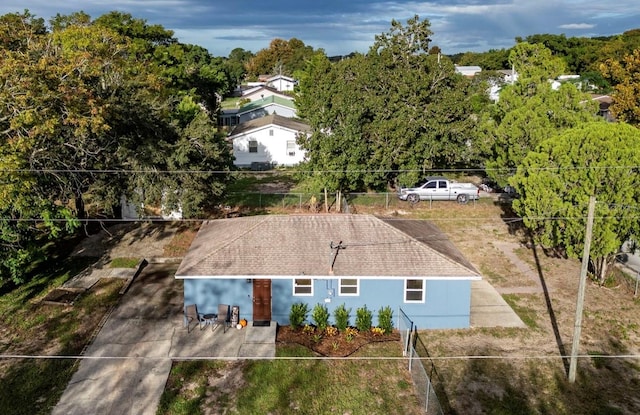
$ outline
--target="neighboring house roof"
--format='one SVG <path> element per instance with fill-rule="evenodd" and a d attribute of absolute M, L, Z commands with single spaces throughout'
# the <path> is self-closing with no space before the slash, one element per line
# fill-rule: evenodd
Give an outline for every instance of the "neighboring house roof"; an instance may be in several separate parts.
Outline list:
<path fill-rule="evenodd" d="M 306 132 L 310 131 L 310 126 L 302 121 L 282 116 L 275 114 L 262 117 L 239 124 L 232 130 L 228 137 L 230 139 L 248 132 L 254 130 L 270 125 L 276 125 L 285 128 L 297 131 Z"/>
<path fill-rule="evenodd" d="M 271 77 L 266 80 L 267 82 L 271 82 L 280 79 L 286 80 L 290 82 L 295 82 L 295 79 L 285 75 L 278 74 Z"/>
<path fill-rule="evenodd" d="M 248 97 L 266 92 L 270 93 L 287 100 L 293 101 L 293 97 L 282 93 L 275 88 L 268 86 L 258 86 L 247 90 L 242 92 L 242 97 Z"/>
<path fill-rule="evenodd" d="M 345 277 L 399 279 L 411 278 L 468 280 L 481 278 L 479 274 L 436 226 L 419 221 L 387 218 L 383 219 L 369 215 L 321 215 L 271 215 L 212 220 L 204 223 L 179 267 L 175 278 L 255 278 L 261 276 L 275 279 L 296 277 L 309 278 L 328 278 Z M 330 246 L 340 244 L 345 248 L 337 251 Z"/>
<path fill-rule="evenodd" d="M 482 70 L 480 66 L 461 66 L 455 65 L 455 71 L 465 76 L 473 77 L 475 75 L 481 72 L 482 72 Z"/>
<path fill-rule="evenodd" d="M 239 115 L 248 112 L 253 111 L 262 107 L 274 104 L 283 106 L 288 108 L 295 109 L 295 105 L 292 100 L 286 99 L 275 95 L 271 96 L 251 102 L 241 107 L 238 112 Z"/>

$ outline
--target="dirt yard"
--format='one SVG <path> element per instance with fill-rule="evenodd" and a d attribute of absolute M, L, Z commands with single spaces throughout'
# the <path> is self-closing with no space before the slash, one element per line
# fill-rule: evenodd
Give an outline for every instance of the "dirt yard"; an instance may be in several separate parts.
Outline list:
<path fill-rule="evenodd" d="M 547 256 L 542 248 L 533 245 L 518 228 L 519 223 L 502 205 L 483 202 L 476 205 L 462 206 L 445 202 L 431 207 L 421 206 L 412 210 L 410 215 L 432 219 L 439 226 L 491 284 L 502 293 L 529 327 L 525 329 L 492 329 L 446 330 L 421 332 L 420 339 L 423 352 L 432 358 L 428 363 L 443 406 L 449 414 L 495 414 L 572 414 L 577 413 L 640 414 L 640 309 L 640 301 L 633 298 L 633 283 L 619 274 L 604 287 L 589 281 L 586 289 L 576 382 L 572 384 L 566 380 L 572 346 L 580 268 L 578 260 Z"/>
<path fill-rule="evenodd" d="M 501 205 L 485 200 L 476 204 L 462 205 L 446 202 L 401 207 L 393 210 L 368 212 L 382 215 L 433 220 L 492 285 L 502 293 L 528 326 L 524 329 L 502 328 L 474 328 L 463 330 L 433 330 L 420 333 L 419 347 L 426 358 L 425 363 L 446 414 L 638 414 L 640 410 L 640 301 L 633 298 L 633 287 L 629 280 L 619 276 L 603 287 L 589 282 L 586 291 L 576 382 L 572 384 L 567 381 L 568 359 L 572 346 L 580 264 L 577 260 L 549 256 L 540 248 L 532 245 L 518 229 L 519 221 Z M 89 238 L 77 248 L 75 255 L 120 257 L 143 256 L 181 256 L 197 229 L 147 225 L 130 228 L 122 224 L 122 228 L 114 227 L 100 237 Z"/>

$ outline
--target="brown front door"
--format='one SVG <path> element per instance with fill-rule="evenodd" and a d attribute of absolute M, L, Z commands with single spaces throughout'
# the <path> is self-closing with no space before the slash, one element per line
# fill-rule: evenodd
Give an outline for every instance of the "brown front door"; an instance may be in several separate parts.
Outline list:
<path fill-rule="evenodd" d="M 271 321 L 271 279 L 253 279 L 253 321 Z"/>

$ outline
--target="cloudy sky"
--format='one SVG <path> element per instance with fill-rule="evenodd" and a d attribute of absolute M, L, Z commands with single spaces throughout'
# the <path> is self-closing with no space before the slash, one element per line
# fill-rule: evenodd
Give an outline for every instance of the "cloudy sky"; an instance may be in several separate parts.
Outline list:
<path fill-rule="evenodd" d="M 548 33 L 590 37 L 617 34 L 627 30 L 640 27 L 640 9 L 638 0 L 618 0 L 614 2 L 599 0 L 488 0 L 381 1 L 377 0 L 188 0 L 1 0 L 0 14 L 21 12 L 25 9 L 47 21 L 58 13 L 65 15 L 82 10 L 94 18 L 113 10 L 124 12 L 174 31 L 180 42 L 204 46 L 215 56 L 227 56 L 232 49 L 238 47 L 255 52 L 267 47 L 273 38 L 290 39 L 294 37 L 315 48 L 323 48 L 328 55 L 347 54 L 354 51 L 366 52 L 374 40 L 374 35 L 388 31 L 392 18 L 404 22 L 415 14 L 431 22 L 433 45 L 437 45 L 447 54 L 469 51 L 481 51 L 512 47 L 516 36 Z"/>

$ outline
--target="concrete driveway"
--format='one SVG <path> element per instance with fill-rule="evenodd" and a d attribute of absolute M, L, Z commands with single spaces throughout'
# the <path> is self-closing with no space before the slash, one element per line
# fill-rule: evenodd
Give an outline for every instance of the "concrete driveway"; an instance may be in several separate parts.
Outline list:
<path fill-rule="evenodd" d="M 262 357 L 275 357 L 275 323 L 270 327 L 248 327 L 242 330 L 229 329 L 224 333 L 222 327 L 200 329 L 196 327 L 189 332 L 183 327 L 183 296 L 182 283 L 173 278 L 178 264 L 164 263 L 151 263 L 146 266 L 132 284 L 86 351 L 77 371 L 51 414 L 57 415 L 114 414 L 155 414 L 174 360 L 209 357 L 215 358 Z"/>

